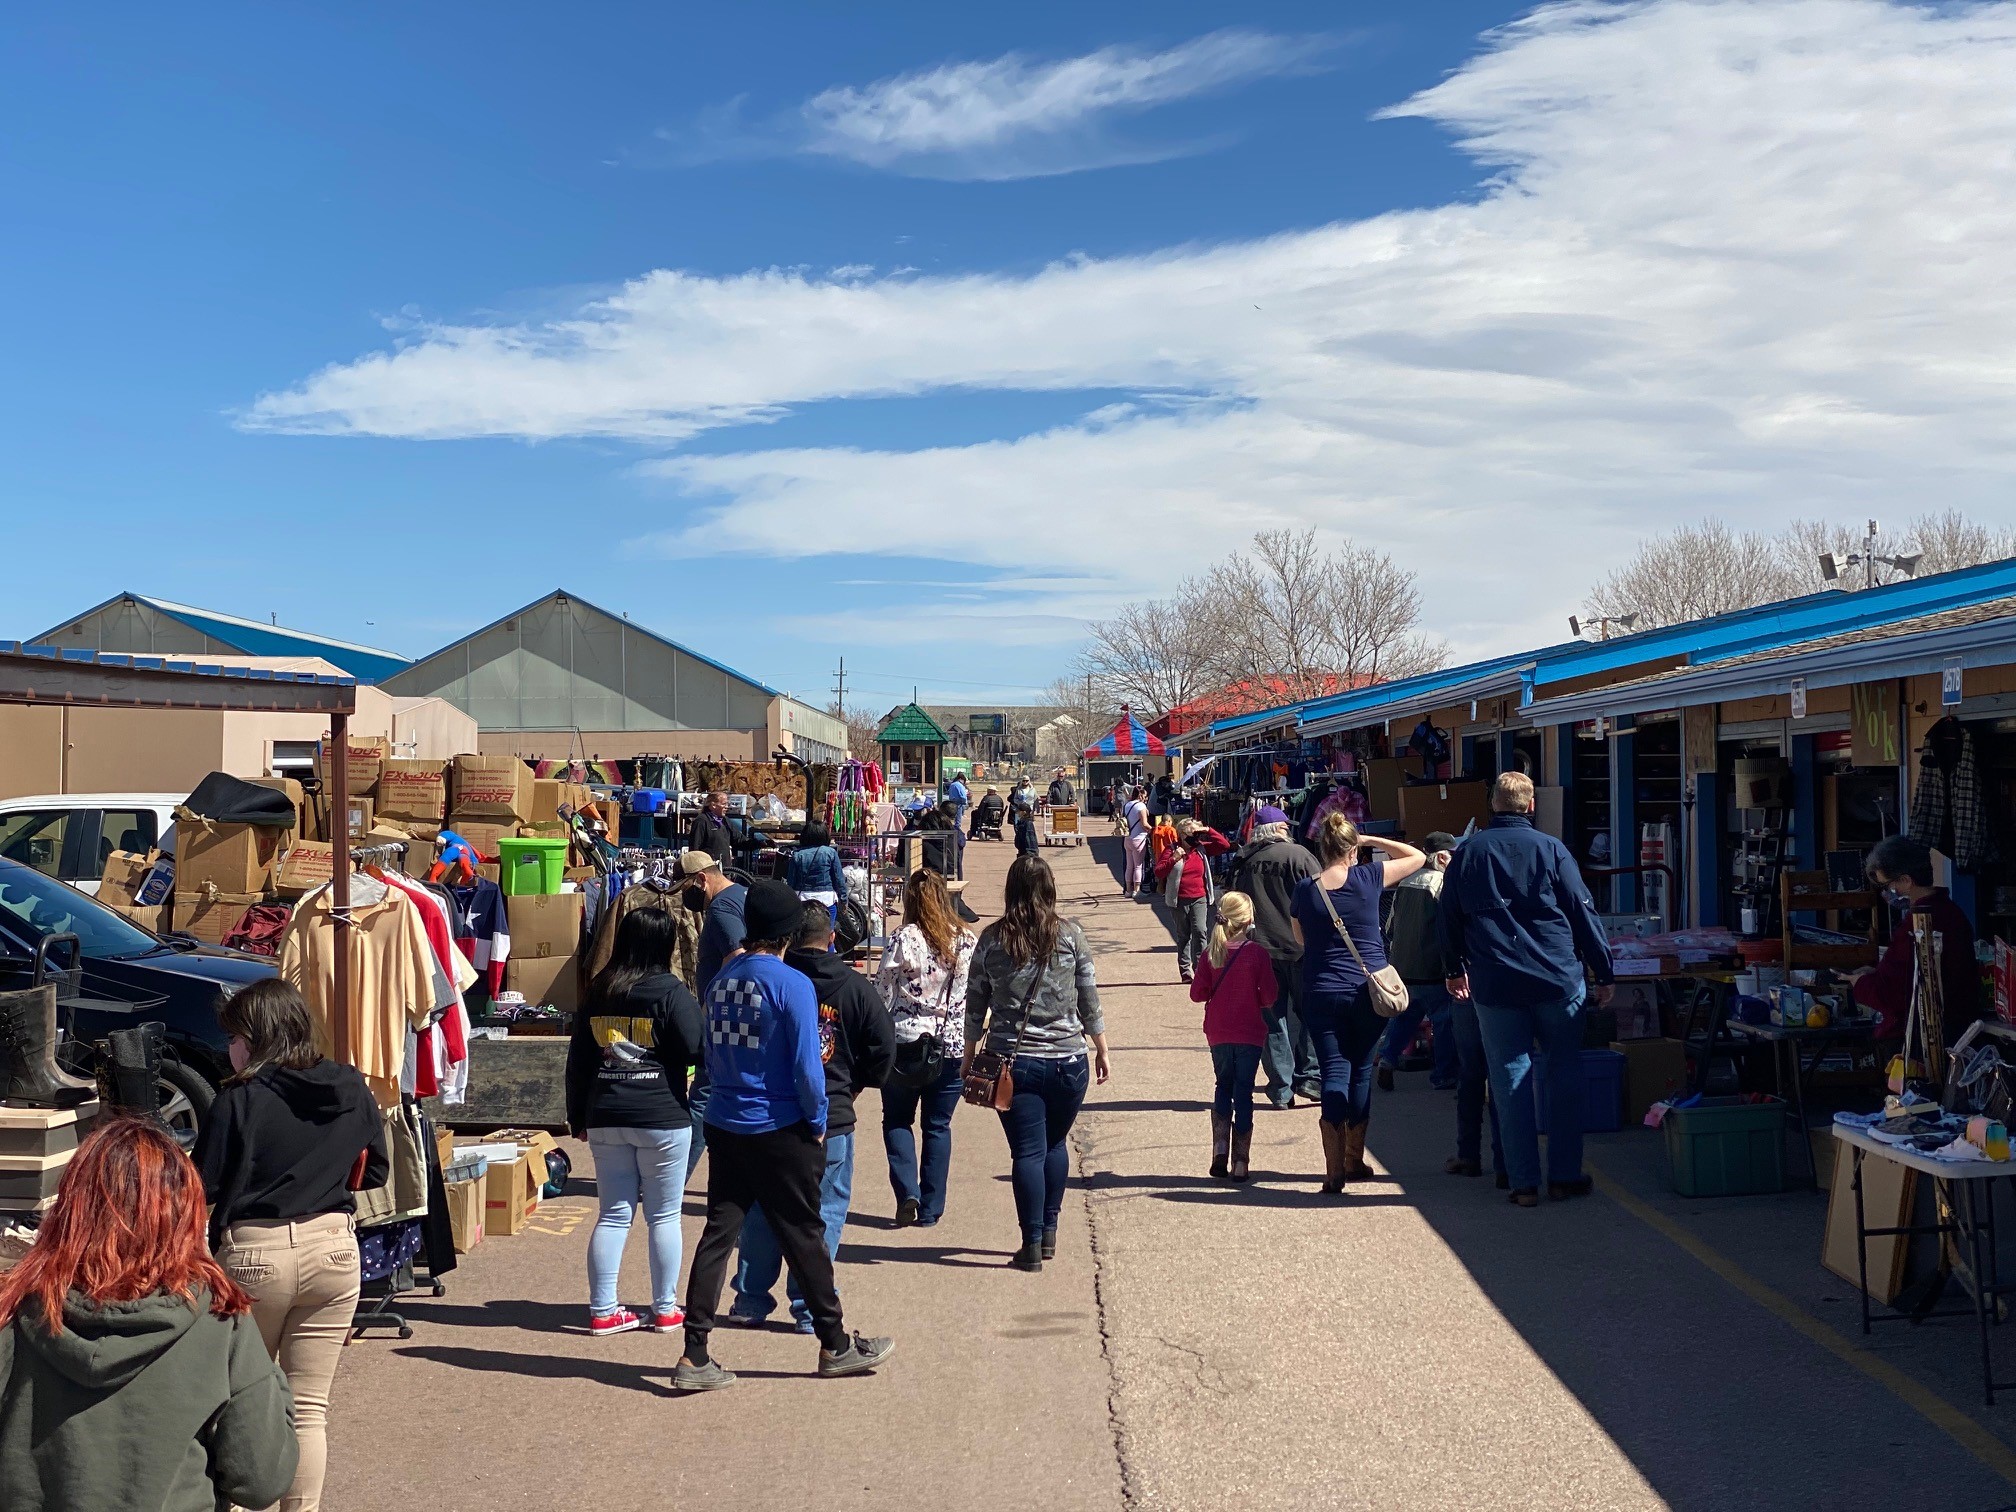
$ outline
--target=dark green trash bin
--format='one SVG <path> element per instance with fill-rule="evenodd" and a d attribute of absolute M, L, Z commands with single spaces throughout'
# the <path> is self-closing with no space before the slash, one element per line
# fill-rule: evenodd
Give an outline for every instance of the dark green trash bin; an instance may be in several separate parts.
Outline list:
<path fill-rule="evenodd" d="M 1669 1111 L 1663 1123 L 1672 1185 L 1678 1196 L 1709 1197 L 1770 1193 L 1784 1190 L 1784 1141 L 1787 1105 L 1777 1097 L 1758 1102 L 1732 1097 L 1712 1097 L 1694 1105 Z"/>

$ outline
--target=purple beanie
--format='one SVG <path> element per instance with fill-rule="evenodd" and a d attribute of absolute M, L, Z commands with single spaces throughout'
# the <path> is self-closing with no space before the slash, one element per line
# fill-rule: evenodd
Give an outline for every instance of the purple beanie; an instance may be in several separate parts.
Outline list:
<path fill-rule="evenodd" d="M 1288 815 L 1282 809 L 1270 805 L 1261 807 L 1256 813 L 1254 823 L 1258 825 L 1289 824 Z"/>

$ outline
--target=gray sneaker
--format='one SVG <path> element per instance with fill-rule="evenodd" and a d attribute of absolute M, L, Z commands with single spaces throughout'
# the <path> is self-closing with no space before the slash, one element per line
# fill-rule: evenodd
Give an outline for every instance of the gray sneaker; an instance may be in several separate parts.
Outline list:
<path fill-rule="evenodd" d="M 673 1390 L 681 1392 L 703 1392 L 724 1389 L 735 1384 L 738 1378 L 711 1359 L 705 1365 L 693 1365 L 682 1359 L 675 1369 L 672 1380 Z"/>
<path fill-rule="evenodd" d="M 822 1349 L 819 1356 L 818 1373 L 821 1378 L 833 1378 L 871 1371 L 888 1359 L 894 1350 L 894 1340 L 887 1337 L 868 1337 L 857 1334 L 851 1336 L 846 1347 L 834 1354 Z"/>

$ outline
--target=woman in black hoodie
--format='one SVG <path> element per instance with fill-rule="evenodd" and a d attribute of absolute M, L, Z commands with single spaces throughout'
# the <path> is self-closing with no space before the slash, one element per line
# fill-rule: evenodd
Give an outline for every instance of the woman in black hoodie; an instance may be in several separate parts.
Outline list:
<path fill-rule="evenodd" d="M 639 909 L 626 914 L 619 924 L 609 963 L 590 985 L 587 1004 L 575 1017 L 566 1074 L 568 1119 L 573 1134 L 587 1139 L 593 1152 L 600 1213 L 589 1244 L 590 1332 L 600 1337 L 646 1327 L 663 1332 L 683 1327 L 684 1316 L 676 1301 L 682 1253 L 681 1210 L 692 1125 L 687 1073 L 700 1057 L 704 1027 L 700 1004 L 671 969 L 677 933 L 673 916 L 659 909 Z M 616 1291 L 623 1252 L 640 1200 L 647 1226 L 653 1309 L 648 1320 L 620 1305 Z"/>
<path fill-rule="evenodd" d="M 251 983 L 218 1010 L 235 1073 L 221 1089 L 196 1144 L 195 1156 L 211 1211 L 211 1240 L 226 1274 L 252 1298 L 253 1319 L 292 1389 L 301 1458 L 283 1507 L 286 1512 L 310 1512 L 320 1506 L 326 1461 L 326 1417 L 333 1377 L 360 1295 L 361 1275 L 354 1229 L 354 1191 L 382 1184 L 390 1170 L 382 1116 L 360 1072 L 319 1055 L 309 1012 L 299 991 L 278 978 Z"/>

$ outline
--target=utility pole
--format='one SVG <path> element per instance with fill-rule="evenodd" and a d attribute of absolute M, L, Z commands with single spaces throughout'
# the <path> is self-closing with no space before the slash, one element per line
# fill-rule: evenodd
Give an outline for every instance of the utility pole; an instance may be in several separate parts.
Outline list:
<path fill-rule="evenodd" d="M 836 697 L 836 706 L 838 710 L 838 717 L 844 722 L 846 717 L 845 710 L 845 669 L 844 655 L 839 658 L 839 664 L 836 674 L 836 685 L 833 690 Z"/>

